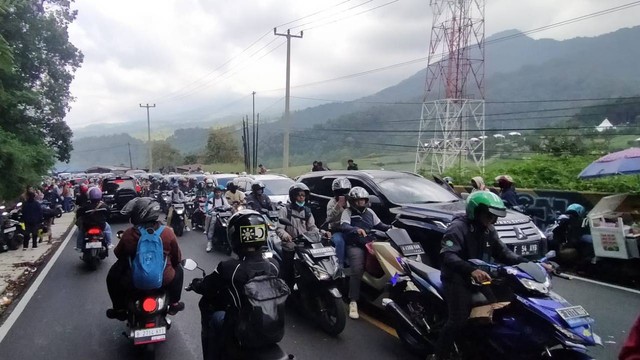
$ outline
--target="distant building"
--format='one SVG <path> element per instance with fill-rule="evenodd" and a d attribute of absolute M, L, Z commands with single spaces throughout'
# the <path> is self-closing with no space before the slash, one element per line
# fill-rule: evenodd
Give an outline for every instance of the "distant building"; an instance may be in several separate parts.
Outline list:
<path fill-rule="evenodd" d="M 606 130 L 615 129 L 615 126 L 607 119 L 609 118 L 605 118 L 595 129 L 599 132 L 605 131 Z"/>

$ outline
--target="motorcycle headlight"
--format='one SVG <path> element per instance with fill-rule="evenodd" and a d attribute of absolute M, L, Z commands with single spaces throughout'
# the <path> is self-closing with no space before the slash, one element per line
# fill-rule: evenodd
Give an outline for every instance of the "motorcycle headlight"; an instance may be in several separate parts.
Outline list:
<path fill-rule="evenodd" d="M 557 330 L 566 337 L 577 343 L 582 343 L 584 340 L 580 337 L 569 330 L 562 327 L 562 326 L 555 324 L 553 324 L 556 329 Z"/>
<path fill-rule="evenodd" d="M 313 271 L 315 276 L 320 280 L 326 280 L 330 279 L 330 275 L 327 273 L 316 268 L 314 268 Z"/>
<path fill-rule="evenodd" d="M 529 279 L 521 278 L 519 280 L 522 285 L 529 290 L 537 292 L 545 295 L 549 293 L 550 289 L 550 282 L 548 276 L 544 283 L 541 283 L 530 280 Z"/>

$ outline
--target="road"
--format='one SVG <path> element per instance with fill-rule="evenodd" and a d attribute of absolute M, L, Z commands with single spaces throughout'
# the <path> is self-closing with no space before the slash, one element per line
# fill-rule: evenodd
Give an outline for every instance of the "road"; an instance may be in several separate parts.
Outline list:
<path fill-rule="evenodd" d="M 135 359 L 136 355 L 129 341 L 121 334 L 125 329 L 124 323 L 106 318 L 105 311 L 110 305 L 105 280 L 109 267 L 115 260 L 112 255 L 94 272 L 86 270 L 73 248 L 73 239 L 66 244 L 61 254 L 28 304 L 0 344 L 0 359 L 51 359 Z M 336 338 L 330 337 L 295 312 L 288 312 L 286 334 L 280 346 L 300 359 L 406 359 L 411 357 L 403 349 L 398 340 L 383 330 L 384 326 L 376 325 L 362 319 L 355 321 L 349 319 L 345 331 Z M 556 283 L 556 291 L 566 297 L 571 303 L 583 305 L 597 320 L 596 331 L 609 344 L 591 353 L 598 359 L 616 359 L 617 352 L 640 308 L 640 295 L 579 281 L 569 281 L 558 279 Z M 168 341 L 158 346 L 157 359 L 201 359 L 199 312 L 197 306 L 198 296 L 190 291 L 182 296 L 187 308 L 173 318 L 174 322 L 168 333 Z M 179 241 L 184 257 L 194 258 L 206 271 L 211 271 L 224 256 L 216 253 L 204 253 L 205 241 L 200 231 L 186 233 Z M 185 271 L 185 285 L 200 273 Z M 126 224 L 113 224 L 114 232 L 125 228 Z"/>

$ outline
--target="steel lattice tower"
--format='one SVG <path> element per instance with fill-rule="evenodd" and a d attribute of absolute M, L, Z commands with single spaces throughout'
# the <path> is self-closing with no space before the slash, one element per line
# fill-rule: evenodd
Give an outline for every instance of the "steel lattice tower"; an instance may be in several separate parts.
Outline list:
<path fill-rule="evenodd" d="M 485 0 L 431 0 L 430 4 L 434 13 L 429 50 L 425 92 L 423 101 L 415 165 L 416 172 L 430 161 L 431 172 L 441 174 L 457 162 L 461 167 L 463 159 L 471 159 L 484 172 L 485 109 L 484 94 L 485 26 L 484 16 L 485 10 Z"/>

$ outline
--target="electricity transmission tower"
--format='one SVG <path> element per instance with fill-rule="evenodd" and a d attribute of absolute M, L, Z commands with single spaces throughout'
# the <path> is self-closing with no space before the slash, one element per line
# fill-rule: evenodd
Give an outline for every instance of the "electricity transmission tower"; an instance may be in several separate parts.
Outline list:
<path fill-rule="evenodd" d="M 422 108 L 418 143 L 416 152 L 415 171 L 429 166 L 431 173 L 441 174 L 447 169 L 457 164 L 461 169 L 463 160 L 472 160 L 484 173 L 485 149 L 485 112 L 484 89 L 485 35 L 485 0 L 431 0 L 430 4 L 434 14 L 428 58 L 425 92 Z"/>

